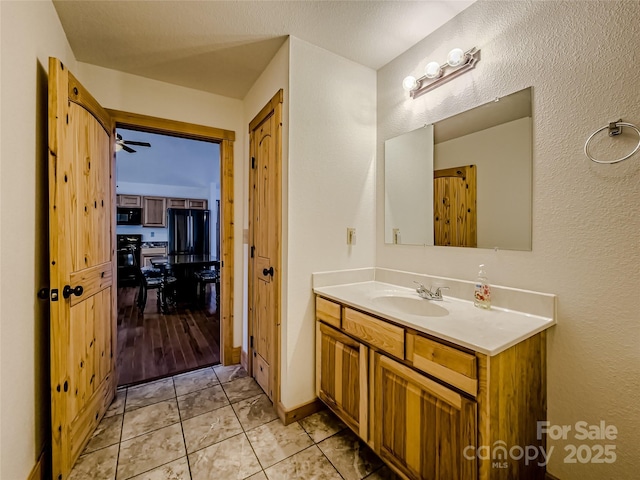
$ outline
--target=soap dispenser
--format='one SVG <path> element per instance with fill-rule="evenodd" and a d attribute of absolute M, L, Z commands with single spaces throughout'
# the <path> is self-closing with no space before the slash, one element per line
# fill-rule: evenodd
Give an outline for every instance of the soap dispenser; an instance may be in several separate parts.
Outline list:
<path fill-rule="evenodd" d="M 488 309 L 491 307 L 491 297 L 490 286 L 486 274 L 484 270 L 484 264 L 479 265 L 479 271 L 477 279 L 475 284 L 474 301 L 474 306 L 479 308 Z"/>

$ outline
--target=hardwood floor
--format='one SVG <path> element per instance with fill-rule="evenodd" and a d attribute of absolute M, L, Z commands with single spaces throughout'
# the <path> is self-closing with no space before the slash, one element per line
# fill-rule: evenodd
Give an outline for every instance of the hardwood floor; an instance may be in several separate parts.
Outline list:
<path fill-rule="evenodd" d="M 150 291 L 148 296 L 144 314 L 140 315 L 135 301 L 138 287 L 118 288 L 118 355 L 117 362 L 119 378 L 118 385 L 128 385 L 147 381 L 220 363 L 220 318 L 215 297 L 215 287 L 208 285 L 204 305 L 180 305 L 170 308 L 169 313 L 163 314 L 158 311 L 155 291 Z"/>

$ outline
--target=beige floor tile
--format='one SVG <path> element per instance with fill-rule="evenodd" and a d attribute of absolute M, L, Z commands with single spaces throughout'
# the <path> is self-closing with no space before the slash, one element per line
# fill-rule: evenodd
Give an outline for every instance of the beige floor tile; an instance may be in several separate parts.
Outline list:
<path fill-rule="evenodd" d="M 237 379 L 227 383 L 223 383 L 222 386 L 231 403 L 235 403 L 255 396 L 264 393 L 263 391 L 253 378 L 246 377 L 244 378 Z"/>
<path fill-rule="evenodd" d="M 276 411 L 268 397 L 264 393 L 257 396 L 241 401 L 232 405 L 237 416 L 245 431 L 247 431 L 259 426 L 263 425 L 279 417 Z"/>
<path fill-rule="evenodd" d="M 108 417 L 116 415 L 123 414 L 124 412 L 125 402 L 127 390 L 126 388 L 121 390 L 117 390 L 114 399 L 111 404 L 108 408 L 105 414 L 105 417 Z"/>
<path fill-rule="evenodd" d="M 244 433 L 210 446 L 189 455 L 189 463 L 193 480 L 210 480 L 214 479 L 235 480 L 244 479 L 260 471 L 261 467 Z"/>
<path fill-rule="evenodd" d="M 119 443 L 121 439 L 122 424 L 123 420 L 123 414 L 103 418 L 94 432 L 92 437 L 86 447 L 84 453 L 88 453 L 105 447 Z"/>
<path fill-rule="evenodd" d="M 124 415 L 124 420 L 122 430 L 122 442 L 132 438 L 169 425 L 180 422 L 180 417 L 177 404 L 176 399 L 167 400 L 126 412 Z"/>
<path fill-rule="evenodd" d="M 313 444 L 311 439 L 297 422 L 284 426 L 279 419 L 246 432 L 247 436 L 263 468 L 266 468 L 308 447 Z"/>
<path fill-rule="evenodd" d="M 178 404 L 182 421 L 193 417 L 222 407 L 229 404 L 229 402 L 223 391 L 222 386 L 216 385 L 211 387 L 178 397 Z"/>
<path fill-rule="evenodd" d="M 315 443 L 318 443 L 331 436 L 341 431 L 347 427 L 335 414 L 328 410 L 323 410 L 300 420 L 299 422 Z"/>
<path fill-rule="evenodd" d="M 87 454 L 80 457 L 75 464 L 69 477 L 69 480 L 114 480 L 116 476 L 116 468 L 118 457 L 119 445 L 116 444 Z"/>
<path fill-rule="evenodd" d="M 247 478 L 246 480 L 268 480 L 263 470 Z"/>
<path fill-rule="evenodd" d="M 191 479 L 189 471 L 189 467 L 187 457 L 183 457 L 179 459 L 161 466 L 154 469 L 131 478 L 131 480 L 189 480 Z"/>
<path fill-rule="evenodd" d="M 365 478 L 368 480 L 401 480 L 401 478 L 396 474 L 386 465 Z"/>
<path fill-rule="evenodd" d="M 225 383 L 241 378 L 247 377 L 248 373 L 246 371 L 242 366 L 238 364 L 239 365 L 232 365 L 226 366 L 218 365 L 213 367 L 215 372 L 221 383 Z"/>
<path fill-rule="evenodd" d="M 265 470 L 265 472 L 269 480 L 289 480 L 293 479 L 316 480 L 342 480 L 341 476 L 322 453 L 316 445 L 314 445 L 280 462 Z"/>
<path fill-rule="evenodd" d="M 127 411 L 145 406 L 175 397 L 175 391 L 172 378 L 168 378 L 128 388 L 127 392 L 126 405 L 125 410 Z"/>
<path fill-rule="evenodd" d="M 186 454 L 182 431 L 180 424 L 175 424 L 134 438 L 121 443 L 117 472 L 117 480 L 124 480 L 185 456 Z"/>
<path fill-rule="evenodd" d="M 173 378 L 177 395 L 179 396 L 219 384 L 218 378 L 211 367 L 208 367 L 203 369 L 175 376 Z"/>
<path fill-rule="evenodd" d="M 368 446 L 349 430 L 345 430 L 331 437 L 330 437 L 318 444 L 319 447 L 329 460 L 342 476 L 346 480 L 360 480 L 376 470 L 382 466 L 382 462 Z"/>
<path fill-rule="evenodd" d="M 187 449 L 187 453 L 191 453 L 236 435 L 243 431 L 241 426 L 231 406 L 227 406 L 205 413 L 183 421 L 183 430 Z"/>

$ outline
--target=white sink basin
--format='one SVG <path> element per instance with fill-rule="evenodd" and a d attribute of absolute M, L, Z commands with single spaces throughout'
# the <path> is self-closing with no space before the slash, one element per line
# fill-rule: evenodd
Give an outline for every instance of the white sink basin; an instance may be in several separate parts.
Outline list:
<path fill-rule="evenodd" d="M 431 301 L 417 297 L 411 296 L 406 296 L 387 295 L 371 298 L 373 304 L 381 308 L 386 308 L 406 314 L 421 316 L 436 317 L 440 317 L 448 315 L 449 311 L 445 308 Z"/>

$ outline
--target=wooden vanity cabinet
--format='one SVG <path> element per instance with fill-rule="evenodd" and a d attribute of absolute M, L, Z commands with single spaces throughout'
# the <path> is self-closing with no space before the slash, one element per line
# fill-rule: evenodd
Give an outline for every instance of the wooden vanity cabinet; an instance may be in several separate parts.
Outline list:
<path fill-rule="evenodd" d="M 462 454 L 467 446 L 475 449 L 477 426 L 477 403 L 386 356 L 376 352 L 374 356 L 373 385 L 373 414 L 371 420 L 373 427 L 375 449 L 381 457 L 410 478 L 423 479 L 456 479 L 473 480 L 477 478 L 476 456 L 471 455 L 469 460 Z"/>
<path fill-rule="evenodd" d="M 498 446 L 545 449 L 545 438 L 537 439 L 537 422 L 546 420 L 546 332 L 540 332 L 493 356 L 482 354 L 319 296 L 316 300 L 316 389 L 318 397 L 328 406 L 396 472 L 403 478 L 413 480 L 435 479 L 464 480 L 545 480 L 545 467 L 537 463 L 545 458 L 527 461 L 523 458 L 499 458 L 502 451 L 486 454 Z"/>
<path fill-rule="evenodd" d="M 317 358 L 316 390 L 318 397 L 338 415 L 348 426 L 363 438 L 367 439 L 368 415 L 368 347 L 356 341 L 335 329 L 322 323 L 317 323 L 317 329 L 316 333 L 317 349 L 320 354 Z"/>

